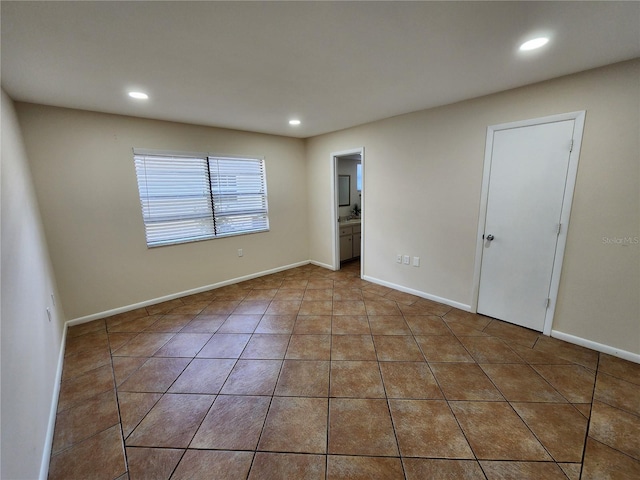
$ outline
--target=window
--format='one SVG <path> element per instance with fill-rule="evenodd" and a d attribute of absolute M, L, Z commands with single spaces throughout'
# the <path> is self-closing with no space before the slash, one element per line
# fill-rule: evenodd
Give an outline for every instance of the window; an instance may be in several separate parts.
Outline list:
<path fill-rule="evenodd" d="M 359 163 L 356 166 L 356 188 L 358 192 L 362 191 L 362 165 L 363 164 Z"/>
<path fill-rule="evenodd" d="M 264 159 L 215 156 L 204 154 L 175 154 L 150 152 L 134 149 L 134 159 L 147 243 L 151 247 L 210 239 L 220 237 L 269 231 L 265 168 Z"/>

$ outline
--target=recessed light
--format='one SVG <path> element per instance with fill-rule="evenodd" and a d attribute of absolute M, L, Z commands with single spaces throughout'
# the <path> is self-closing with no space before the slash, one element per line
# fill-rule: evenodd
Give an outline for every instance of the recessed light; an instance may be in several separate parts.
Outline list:
<path fill-rule="evenodd" d="M 147 94 L 143 92 L 139 92 L 133 91 L 127 93 L 132 98 L 136 99 L 145 100 L 149 98 Z"/>
<path fill-rule="evenodd" d="M 540 37 L 528 41 L 522 44 L 519 48 L 522 51 L 527 51 L 536 49 L 541 47 L 545 45 L 549 42 L 549 38 L 545 37 Z"/>
<path fill-rule="evenodd" d="M 297 126 L 301 124 L 301 121 L 297 119 L 291 119 L 293 120 L 289 120 L 289 124 L 293 126 Z"/>

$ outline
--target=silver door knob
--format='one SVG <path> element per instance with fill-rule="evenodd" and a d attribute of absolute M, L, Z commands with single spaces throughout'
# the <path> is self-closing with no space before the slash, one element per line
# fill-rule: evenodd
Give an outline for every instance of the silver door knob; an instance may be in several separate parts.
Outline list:
<path fill-rule="evenodd" d="M 491 234 L 490 234 L 486 236 L 486 240 L 489 241 L 490 241 L 494 240 L 494 236 Z"/>

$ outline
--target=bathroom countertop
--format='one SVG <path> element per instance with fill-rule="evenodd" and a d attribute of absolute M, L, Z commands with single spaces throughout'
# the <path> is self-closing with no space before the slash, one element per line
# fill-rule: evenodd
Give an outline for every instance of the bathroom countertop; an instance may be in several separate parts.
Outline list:
<path fill-rule="evenodd" d="M 344 226 L 358 225 L 361 224 L 361 219 L 359 218 L 355 219 L 341 221 L 340 220 L 339 225 Z"/>

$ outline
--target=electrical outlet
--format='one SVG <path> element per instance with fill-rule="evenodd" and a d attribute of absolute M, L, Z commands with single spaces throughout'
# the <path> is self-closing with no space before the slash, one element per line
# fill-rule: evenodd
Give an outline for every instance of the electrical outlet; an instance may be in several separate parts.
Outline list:
<path fill-rule="evenodd" d="M 397 254 L 396 257 L 396 262 L 400 264 L 401 262 L 402 264 L 402 256 L 401 254 Z"/>
<path fill-rule="evenodd" d="M 419 267 L 420 265 L 420 258 L 418 257 L 413 257 L 413 266 L 415 267 Z"/>
<path fill-rule="evenodd" d="M 410 263 L 410 256 L 408 255 L 404 255 L 403 258 L 403 262 L 405 265 L 409 265 Z"/>
<path fill-rule="evenodd" d="M 238 257 L 242 257 L 243 255 L 243 249 L 238 249 Z"/>

